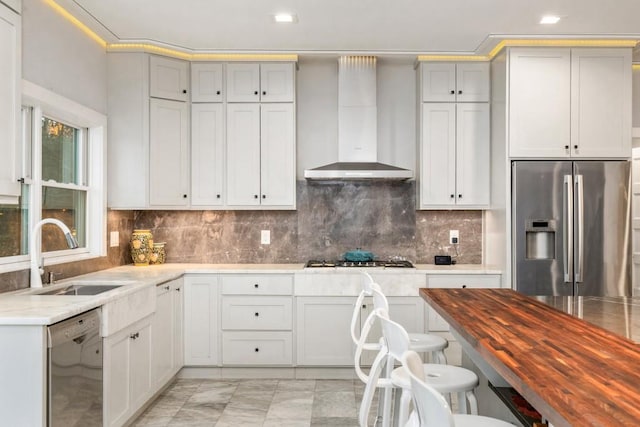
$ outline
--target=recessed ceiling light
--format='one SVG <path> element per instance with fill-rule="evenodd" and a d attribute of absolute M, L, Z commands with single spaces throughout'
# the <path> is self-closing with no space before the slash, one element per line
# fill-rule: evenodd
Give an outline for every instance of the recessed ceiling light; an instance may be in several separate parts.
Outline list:
<path fill-rule="evenodd" d="M 558 16 L 549 15 L 547 16 L 543 16 L 541 20 L 540 19 L 540 24 L 555 24 L 559 22 L 561 18 Z"/>
<path fill-rule="evenodd" d="M 279 13 L 281 14 L 277 14 L 273 15 L 273 18 L 276 23 L 293 23 L 297 22 L 297 16 L 292 14 L 286 13 Z"/>

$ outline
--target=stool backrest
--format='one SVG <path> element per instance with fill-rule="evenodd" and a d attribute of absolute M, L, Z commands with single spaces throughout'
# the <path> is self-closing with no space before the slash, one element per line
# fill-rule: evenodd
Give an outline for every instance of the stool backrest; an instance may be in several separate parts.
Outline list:
<path fill-rule="evenodd" d="M 409 336 L 405 329 L 399 324 L 391 320 L 390 319 L 387 310 L 381 308 L 374 311 L 381 324 L 383 335 L 390 355 L 392 355 L 396 360 L 400 361 L 404 353 L 409 350 L 410 342 Z"/>
<path fill-rule="evenodd" d="M 424 370 L 422 361 L 417 353 L 413 351 L 408 351 L 403 354 L 401 360 L 404 368 L 408 371 L 411 382 L 411 391 L 414 403 L 420 422 L 420 427 L 455 427 L 455 423 L 449 407 L 444 397 L 436 390 L 424 382 Z"/>

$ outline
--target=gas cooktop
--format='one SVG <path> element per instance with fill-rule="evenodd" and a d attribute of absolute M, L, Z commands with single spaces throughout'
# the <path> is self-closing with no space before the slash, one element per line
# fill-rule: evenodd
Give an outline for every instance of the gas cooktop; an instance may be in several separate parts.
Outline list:
<path fill-rule="evenodd" d="M 336 260 L 332 261 L 320 260 L 311 260 L 306 263 L 305 267 L 310 268 L 345 267 L 367 267 L 390 268 L 415 268 L 411 262 L 403 260 L 383 260 L 361 261 L 356 261 Z"/>

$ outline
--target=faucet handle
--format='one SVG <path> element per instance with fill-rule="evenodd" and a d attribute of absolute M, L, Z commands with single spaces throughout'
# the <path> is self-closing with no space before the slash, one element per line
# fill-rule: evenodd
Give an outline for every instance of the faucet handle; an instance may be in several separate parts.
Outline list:
<path fill-rule="evenodd" d="M 57 272 L 49 271 L 48 274 L 48 281 L 47 283 L 51 285 L 55 284 L 55 276 L 61 273 Z"/>

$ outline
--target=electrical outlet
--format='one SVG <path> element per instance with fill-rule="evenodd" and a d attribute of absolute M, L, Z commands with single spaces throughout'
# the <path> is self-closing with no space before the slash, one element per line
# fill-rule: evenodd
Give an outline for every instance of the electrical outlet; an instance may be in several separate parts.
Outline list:
<path fill-rule="evenodd" d="M 457 230 L 450 230 L 450 240 L 449 238 L 450 244 L 458 244 L 459 242 L 459 231 Z"/>
<path fill-rule="evenodd" d="M 118 247 L 119 245 L 119 232 L 117 231 L 111 231 L 110 234 L 110 247 Z"/>
<path fill-rule="evenodd" d="M 270 244 L 270 230 L 261 230 L 261 244 L 268 245 Z"/>

